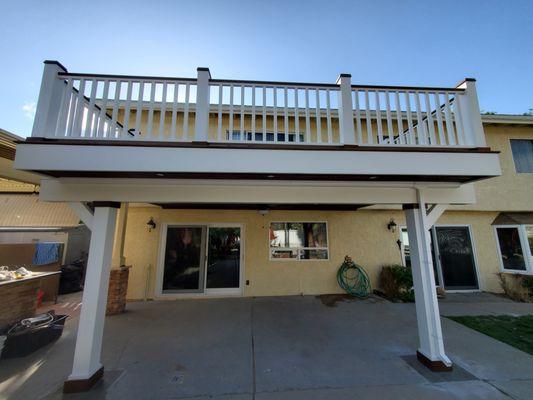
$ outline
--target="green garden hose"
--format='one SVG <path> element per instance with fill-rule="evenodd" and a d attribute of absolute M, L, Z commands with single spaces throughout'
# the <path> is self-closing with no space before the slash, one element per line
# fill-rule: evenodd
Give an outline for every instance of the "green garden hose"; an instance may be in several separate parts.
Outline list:
<path fill-rule="evenodd" d="M 349 294 L 361 298 L 367 298 L 371 293 L 371 287 L 370 280 L 365 270 L 360 266 L 354 263 L 350 257 L 346 256 L 344 261 L 337 273 L 337 279 L 339 286 Z"/>

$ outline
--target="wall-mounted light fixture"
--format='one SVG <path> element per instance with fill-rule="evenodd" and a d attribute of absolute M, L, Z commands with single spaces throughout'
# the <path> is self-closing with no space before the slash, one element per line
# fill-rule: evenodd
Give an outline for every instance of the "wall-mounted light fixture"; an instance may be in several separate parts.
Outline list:
<path fill-rule="evenodd" d="M 393 233 L 396 231 L 397 225 L 393 218 L 392 217 L 387 225 L 387 229 Z"/>
<path fill-rule="evenodd" d="M 148 229 L 150 233 L 153 229 L 155 229 L 157 225 L 156 224 L 153 218 L 154 217 L 150 217 L 149 221 L 147 223 Z"/>

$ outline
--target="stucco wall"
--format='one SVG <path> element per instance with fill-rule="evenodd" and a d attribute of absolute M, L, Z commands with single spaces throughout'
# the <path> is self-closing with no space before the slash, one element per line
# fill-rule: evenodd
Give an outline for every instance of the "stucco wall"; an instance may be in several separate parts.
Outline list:
<path fill-rule="evenodd" d="M 487 144 L 492 150 L 501 151 L 499 157 L 502 170 L 502 176 L 485 180 L 475 183 L 476 199 L 476 203 L 468 206 L 454 207 L 454 209 L 496 211 L 533 211 L 533 173 L 516 173 L 509 139 L 533 139 L 533 126 L 507 125 L 484 125 L 484 129 L 486 136 Z"/>
<path fill-rule="evenodd" d="M 128 299 L 142 299 L 147 291 L 149 299 L 153 297 L 162 223 L 217 223 L 239 223 L 244 225 L 244 279 L 251 283 L 244 287 L 244 296 L 286 295 L 340 293 L 336 280 L 336 272 L 347 253 L 367 270 L 375 287 L 378 283 L 378 276 L 382 265 L 401 262 L 400 253 L 396 243 L 399 236 L 388 231 L 386 225 L 392 216 L 400 226 L 406 223 L 402 211 L 374 211 L 360 210 L 356 212 L 312 211 L 272 211 L 263 216 L 256 211 L 165 210 L 146 207 L 131 207 L 128 219 L 125 248 L 126 262 L 131 264 Z M 268 229 L 270 221 L 286 221 L 326 221 L 328 226 L 330 261 L 269 261 Z M 442 216 L 437 224 L 467 224 L 471 226 L 482 290 L 496 292 L 501 291 L 496 273 L 499 269 L 495 239 L 490 223 L 498 213 L 492 212 L 449 212 Z M 151 232 L 147 230 L 146 223 L 152 216 L 159 226 Z M 147 269 L 151 266 L 149 278 Z"/>

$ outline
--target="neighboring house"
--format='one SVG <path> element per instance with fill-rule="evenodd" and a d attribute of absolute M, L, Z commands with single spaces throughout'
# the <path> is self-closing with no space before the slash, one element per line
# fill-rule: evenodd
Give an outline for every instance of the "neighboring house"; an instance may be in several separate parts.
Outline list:
<path fill-rule="evenodd" d="M 128 293 L 130 299 L 217 296 L 248 296 L 335 293 L 340 292 L 335 275 L 346 254 L 365 267 L 376 287 L 381 265 L 403 262 L 407 244 L 416 293 L 420 360 L 432 369 L 450 369 L 451 363 L 444 351 L 434 277 L 448 289 L 498 291 L 499 254 L 492 222 L 498 218 L 518 218 L 518 214 L 499 214 L 531 211 L 531 175 L 515 173 L 508 138 L 531 140 L 530 119 L 517 117 L 484 117 L 485 131 L 479 109 L 474 79 L 467 79 L 455 88 L 353 86 L 349 75 L 341 74 L 336 84 L 244 81 L 211 79 L 209 69 L 199 68 L 197 79 L 105 75 L 70 73 L 56 61 L 46 61 L 32 136 L 17 146 L 16 169 L 42 174 L 40 198 L 52 202 L 68 202 L 92 231 L 89 260 L 72 374 L 64 385 L 67 391 L 87 389 L 103 372 L 100 357 L 109 269 L 126 263 L 132 265 Z M 511 142 L 520 171 L 528 169 L 528 142 Z M 500 231 L 503 256 L 518 251 L 504 246 L 519 232 L 523 247 L 527 228 L 521 224 L 518 231 Z M 430 229 L 439 255 L 434 274 Z M 409 244 L 402 233 L 406 226 Z M 520 263 L 513 259 L 513 269 Z"/>
<path fill-rule="evenodd" d="M 62 261 L 66 263 L 79 259 L 88 251 L 90 233 L 86 227 L 80 223 L 80 219 L 66 203 L 48 202 L 39 201 L 39 184 L 41 177 L 33 173 L 15 170 L 12 165 L 15 157 L 16 143 L 25 139 L 0 128 L 0 244 L 11 244 L 45 242 L 54 242 L 63 243 L 64 252 Z M 9 264 L 8 260 L 0 260 L 0 265 Z"/>

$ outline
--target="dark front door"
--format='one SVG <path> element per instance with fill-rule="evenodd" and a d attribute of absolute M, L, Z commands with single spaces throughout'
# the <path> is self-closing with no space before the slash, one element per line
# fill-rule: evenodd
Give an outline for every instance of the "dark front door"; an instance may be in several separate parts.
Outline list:
<path fill-rule="evenodd" d="M 445 290 L 460 290 L 477 289 L 479 288 L 474 258 L 474 254 L 470 235 L 469 228 L 465 226 L 452 227 L 435 227 L 437 243 L 438 256 L 443 278 Z"/>

